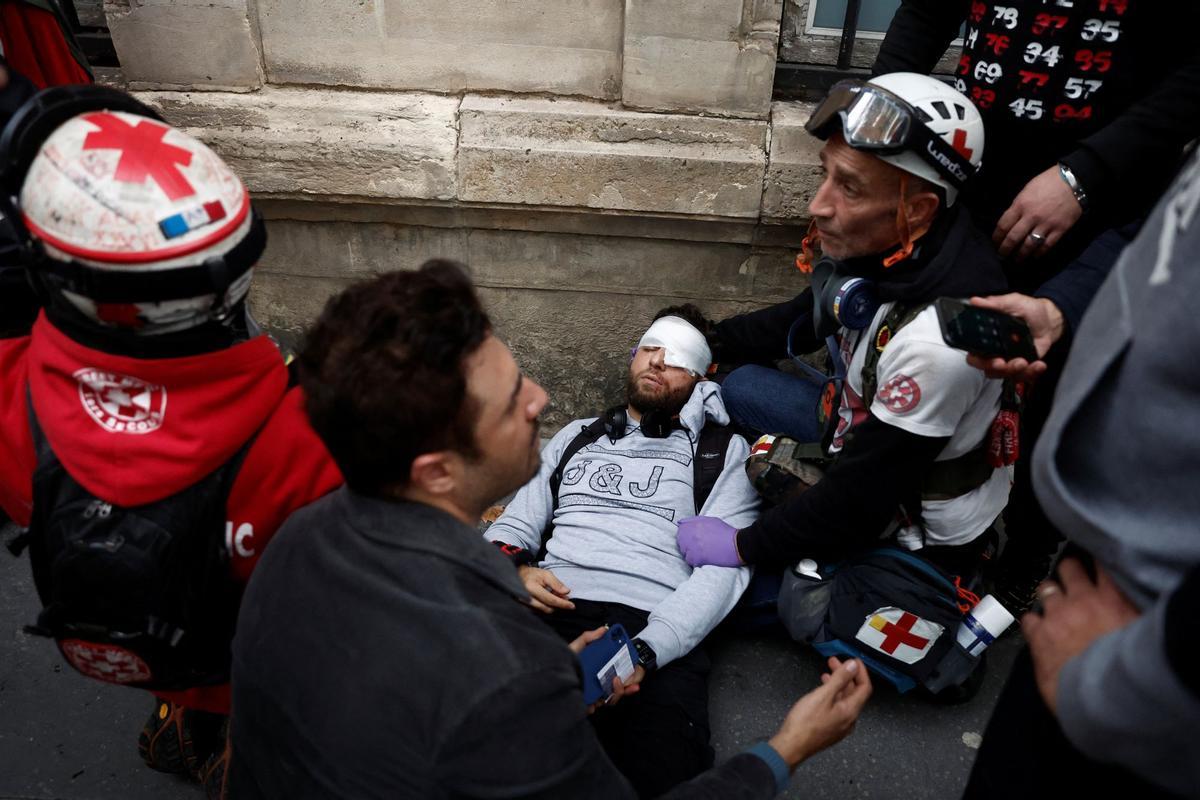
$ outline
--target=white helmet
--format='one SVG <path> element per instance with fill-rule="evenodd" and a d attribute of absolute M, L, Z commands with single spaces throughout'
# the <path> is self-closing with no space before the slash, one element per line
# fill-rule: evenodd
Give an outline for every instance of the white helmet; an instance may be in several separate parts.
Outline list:
<path fill-rule="evenodd" d="M 248 292 L 252 267 L 265 246 L 265 233 L 241 181 L 219 157 L 198 140 L 162 122 L 155 112 L 127 95 L 99 87 L 62 87 L 39 93 L 16 114 L 0 139 L 0 155 L 6 199 L 16 210 L 32 245 L 30 272 L 55 300 L 64 300 L 94 323 L 152 334 L 188 329 L 214 319 L 223 321 Z"/>
<path fill-rule="evenodd" d="M 977 171 L 982 159 L 984 139 L 983 122 L 974 105 L 962 94 L 934 78 L 914 73 L 890 73 L 867 81 L 847 80 L 836 83 L 808 119 L 806 130 L 824 140 L 839 126 L 847 145 L 868 152 L 900 169 L 930 181 L 944 191 L 947 205 L 954 204 L 959 191 Z"/>
<path fill-rule="evenodd" d="M 870 84 L 881 87 L 907 102 L 916 110 L 921 121 L 967 160 L 977 169 L 982 161 L 985 138 L 983 121 L 975 105 L 964 95 L 945 83 L 927 75 L 905 72 L 897 72 L 878 76 L 870 80 Z M 879 156 L 882 160 L 939 186 L 946 192 L 946 205 L 953 205 L 957 197 L 958 187 L 932 165 L 928 159 L 910 150 L 901 153 Z"/>

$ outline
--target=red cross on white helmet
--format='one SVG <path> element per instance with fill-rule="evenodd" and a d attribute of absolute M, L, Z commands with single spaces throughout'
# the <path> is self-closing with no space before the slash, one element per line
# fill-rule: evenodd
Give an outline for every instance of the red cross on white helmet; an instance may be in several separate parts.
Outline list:
<path fill-rule="evenodd" d="M 31 164 L 20 195 L 20 204 L 28 229 L 44 244 L 69 256 L 106 264 L 149 264 L 161 269 L 177 258 L 195 264 L 195 254 L 226 242 L 248 216 L 249 198 L 240 180 L 219 157 L 199 141 L 163 123 L 123 112 L 98 111 L 79 115 L 57 128 L 46 140 Z M 177 214 L 184 217 L 183 226 L 170 222 Z M 211 204 L 211 213 L 195 214 Z"/>
<path fill-rule="evenodd" d="M 965 95 L 941 81 L 930 76 L 914 73 L 900 72 L 880 75 L 870 80 L 870 84 L 879 86 L 909 103 L 921 117 L 922 122 L 973 165 L 978 166 L 982 160 L 984 149 L 984 124 L 977 108 Z M 911 151 L 879 156 L 883 160 L 939 186 L 946 192 L 948 206 L 952 205 L 957 197 L 958 189 L 924 159 Z"/>
<path fill-rule="evenodd" d="M 193 137 L 151 116 L 155 113 L 125 95 L 92 87 L 72 87 L 72 91 L 46 90 L 27 104 L 43 103 L 42 115 L 62 123 L 41 123 L 46 133 L 28 135 L 34 142 L 16 197 L 20 218 L 31 237 L 39 243 L 50 267 L 59 262 L 110 281 L 107 293 L 89 293 L 96 281 L 46 282 L 50 289 L 98 324 L 160 332 L 196 326 L 244 298 L 249 286 L 248 267 L 261 251 L 261 224 L 252 213 L 248 194 L 240 179 L 213 151 Z M 242 261 L 209 281 L 195 269 L 227 255 Z M 259 247 L 236 249 L 254 230 Z M 114 297 L 125 286 L 133 287 L 134 297 Z M 40 129 L 36 114 L 30 113 L 29 130 Z M 156 273 L 154 283 L 136 280 L 136 276 Z M 162 272 L 181 276 L 174 285 Z"/>

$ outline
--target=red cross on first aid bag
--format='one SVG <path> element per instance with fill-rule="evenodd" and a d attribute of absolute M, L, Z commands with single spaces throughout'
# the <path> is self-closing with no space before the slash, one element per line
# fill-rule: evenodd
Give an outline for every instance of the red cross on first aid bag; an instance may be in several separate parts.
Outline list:
<path fill-rule="evenodd" d="M 888 655 L 906 664 L 912 664 L 923 658 L 929 651 L 932 645 L 945 630 L 943 626 L 896 607 L 884 607 L 867 616 L 855 639 L 871 648 Z"/>

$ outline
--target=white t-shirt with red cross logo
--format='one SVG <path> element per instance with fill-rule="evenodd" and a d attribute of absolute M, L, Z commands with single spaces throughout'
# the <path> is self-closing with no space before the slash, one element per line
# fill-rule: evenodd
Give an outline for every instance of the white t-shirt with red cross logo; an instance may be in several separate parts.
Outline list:
<path fill-rule="evenodd" d="M 931 304 L 894 335 L 880 334 L 880 328 L 893 303 L 882 305 L 871 324 L 861 331 L 840 330 L 841 356 L 848 365 L 837 429 L 830 451 L 837 452 L 843 447 L 845 434 L 868 416 L 862 400 L 862 368 L 869 349 L 885 342 L 876 370 L 877 390 L 869 411 L 881 421 L 920 436 L 951 438 L 937 458 L 938 462 L 957 458 L 984 444 L 999 408 L 1002 385 L 966 363 L 966 352 L 949 347 L 943 339 L 935 309 Z M 925 500 L 921 503 L 925 545 L 953 545 L 967 543 L 986 530 L 1006 505 L 1010 486 L 1009 470 L 997 469 L 987 483 L 963 495 L 947 500 Z M 920 531 L 902 532 L 898 540 L 911 550 L 922 547 Z"/>

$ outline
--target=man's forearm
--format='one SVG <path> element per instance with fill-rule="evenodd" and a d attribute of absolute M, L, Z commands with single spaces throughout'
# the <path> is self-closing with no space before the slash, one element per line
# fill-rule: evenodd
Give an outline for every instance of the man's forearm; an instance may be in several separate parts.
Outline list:
<path fill-rule="evenodd" d="M 742 752 L 661 796 L 661 800 L 756 800 L 774 797 L 781 788 L 779 779 L 764 759 L 750 752 Z"/>
<path fill-rule="evenodd" d="M 737 536 L 737 550 L 745 563 L 777 565 L 791 563 L 803 557 L 840 558 L 863 548 L 881 535 L 901 504 L 919 496 L 922 478 L 948 441 L 948 437 L 926 437 L 906 432 L 870 416 L 859 425 L 836 463 L 819 483 L 792 500 L 765 512 L 756 523 L 740 531 Z"/>
<path fill-rule="evenodd" d="M 1066 324 L 1065 336 L 1070 337 L 1077 328 L 1093 298 L 1112 269 L 1120 253 L 1136 234 L 1135 226 L 1131 225 L 1120 229 L 1109 230 L 1099 235 L 1078 258 L 1040 287 L 1035 293 L 1036 297 L 1051 300 L 1061 313 Z"/>
<path fill-rule="evenodd" d="M 1088 195 L 1090 205 L 1103 213 L 1129 214 L 1126 204 L 1132 187 L 1144 187 L 1148 181 L 1162 183 L 1148 187 L 1161 190 L 1179 165 L 1186 145 L 1200 134 L 1200 60 L 1194 57 L 1191 61 L 1163 79 L 1160 84 L 1107 125 L 1081 142 L 1077 149 L 1062 159 L 1069 166 Z"/>
<path fill-rule="evenodd" d="M 646 628 L 637 635 L 651 645 L 655 650 L 659 667 L 686 654 L 699 644 L 734 607 L 750 581 L 750 571 L 746 569 L 708 566 L 695 569 L 691 576 L 651 611 Z"/>
<path fill-rule="evenodd" d="M 713 328 L 712 342 L 714 358 L 719 362 L 744 362 L 776 360 L 787 356 L 788 334 L 794 322 L 812 311 L 812 294 L 810 289 L 805 289 L 801 294 L 789 301 L 732 317 L 717 323 Z M 822 344 L 813 334 L 798 344 L 804 353 L 818 349 Z"/>

